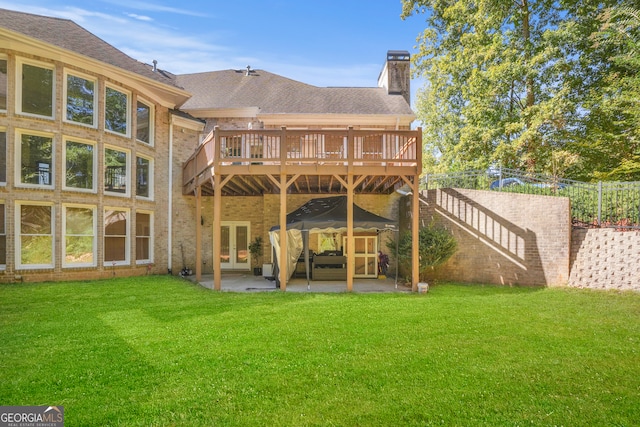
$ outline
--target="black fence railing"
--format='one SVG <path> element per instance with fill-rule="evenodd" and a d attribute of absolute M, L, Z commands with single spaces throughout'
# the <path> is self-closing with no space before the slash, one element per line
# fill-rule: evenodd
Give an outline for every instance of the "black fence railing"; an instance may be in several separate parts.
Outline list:
<path fill-rule="evenodd" d="M 640 229 L 640 182 L 604 182 L 590 183 L 560 178 L 542 174 L 529 173 L 512 169 L 490 169 L 441 174 L 425 174 L 422 184 L 422 189 L 453 188 L 460 188 L 568 197 L 571 201 L 572 221 L 574 227 L 608 227 L 623 230 Z"/>

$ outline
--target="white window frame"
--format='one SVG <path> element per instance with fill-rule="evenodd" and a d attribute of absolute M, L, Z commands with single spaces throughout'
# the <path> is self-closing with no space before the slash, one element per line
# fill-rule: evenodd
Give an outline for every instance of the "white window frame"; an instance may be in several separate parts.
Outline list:
<path fill-rule="evenodd" d="M 8 56 L 4 54 L 0 54 L 0 60 L 2 60 L 6 61 L 7 67 L 6 85 L 4 89 L 5 95 L 6 93 L 6 98 L 5 103 L 6 101 L 7 108 L 2 109 L 1 107 L 0 109 L 0 113 L 7 113 L 8 104 L 10 99 L 8 91 L 9 87 L 9 63 Z"/>
<path fill-rule="evenodd" d="M 135 170 L 135 178 L 131 181 L 135 181 L 136 193 L 136 197 L 141 199 L 148 200 L 154 200 L 154 159 L 148 156 L 140 155 L 136 155 Z M 138 180 L 137 161 L 138 157 L 147 160 L 149 163 L 148 178 L 147 176 L 148 181 L 149 195 L 147 196 L 141 196 L 137 194 L 137 184 Z"/>
<path fill-rule="evenodd" d="M 131 169 L 131 150 L 125 149 L 121 147 L 109 145 L 105 145 L 103 152 L 103 175 L 105 175 L 107 166 L 106 163 L 106 151 L 109 150 L 122 152 L 126 154 L 126 164 L 125 168 L 126 174 L 125 180 L 126 184 L 126 189 L 125 193 L 113 191 L 108 191 L 105 184 L 103 187 L 103 191 L 105 195 L 115 196 L 120 197 L 130 197 L 132 189 Z M 106 178 L 105 183 L 106 185 Z"/>
<path fill-rule="evenodd" d="M 103 250 L 102 263 L 105 268 L 110 267 L 130 265 L 130 258 L 131 247 L 130 243 L 131 235 L 131 216 L 130 209 L 121 207 L 110 207 L 106 206 L 103 210 L 103 233 L 102 244 Z M 113 261 L 106 261 L 105 257 L 106 253 L 106 241 L 107 237 L 119 237 L 116 235 L 111 235 L 107 236 L 106 231 L 106 226 L 105 219 L 106 221 L 108 211 L 116 211 L 125 213 L 127 222 L 125 232 L 125 260 Z"/>
<path fill-rule="evenodd" d="M 55 178 L 56 172 L 55 168 L 56 158 L 55 135 L 51 133 L 36 131 L 21 129 L 16 129 L 15 132 L 14 153 L 14 171 L 15 187 L 30 188 L 49 189 L 53 190 L 55 187 Z M 22 136 L 24 135 L 51 138 L 52 148 L 50 170 L 50 180 L 49 184 L 40 184 L 22 183 Z"/>
<path fill-rule="evenodd" d="M 64 190 L 91 193 L 97 193 L 98 171 L 98 148 L 95 141 L 87 140 L 81 138 L 69 137 L 64 136 L 63 139 L 63 148 L 62 152 L 63 158 L 62 162 L 65 172 L 67 168 L 67 143 L 71 142 L 88 145 L 93 147 L 93 166 L 92 173 L 93 177 L 91 189 L 85 189 L 68 186 L 66 180 L 66 174 L 62 178 L 62 185 Z"/>
<path fill-rule="evenodd" d="M 62 268 L 69 268 L 97 267 L 97 241 L 98 237 L 97 228 L 97 207 L 94 205 L 70 204 L 62 204 Z M 66 258 L 67 254 L 66 250 L 67 246 L 67 223 L 67 208 L 78 208 L 91 210 L 93 215 L 92 237 L 93 239 L 92 247 L 93 261 L 89 263 L 67 263 Z M 87 237 L 86 235 L 76 235 L 82 238 L 82 236 Z"/>
<path fill-rule="evenodd" d="M 16 113 L 22 115 L 33 117 L 43 118 L 55 120 L 56 104 L 56 68 L 54 64 L 22 58 L 17 58 L 16 63 L 16 82 L 15 86 L 16 90 Z M 45 69 L 51 70 L 53 74 L 52 91 L 52 111 L 50 116 L 41 115 L 22 111 L 23 89 L 22 79 L 23 67 L 24 65 L 28 65 Z"/>
<path fill-rule="evenodd" d="M 141 143 L 150 146 L 154 146 L 154 140 L 155 118 L 155 107 L 153 103 L 146 100 L 146 99 L 138 97 L 136 104 L 136 140 Z M 149 108 L 149 142 L 147 142 L 137 139 L 137 127 L 138 123 L 137 110 L 137 104 L 138 102 L 143 104 Z"/>
<path fill-rule="evenodd" d="M 143 210 L 136 210 L 136 231 L 135 235 L 136 243 L 136 253 L 137 251 L 137 241 L 138 237 L 137 230 L 137 214 L 144 214 L 149 215 L 149 219 L 150 233 L 148 237 L 149 247 L 149 259 L 137 259 L 137 252 L 136 255 L 136 264 L 139 265 L 152 264 L 154 261 L 154 216 L 153 211 Z M 145 238 L 148 236 L 144 236 Z"/>
<path fill-rule="evenodd" d="M 54 266 L 56 257 L 55 248 L 55 207 L 53 203 L 33 201 L 17 201 L 15 204 L 15 211 L 14 215 L 15 221 L 15 261 L 16 269 L 21 270 L 52 269 Z M 51 264 L 22 264 L 22 240 L 21 238 L 23 235 L 21 231 L 21 210 L 22 206 L 47 206 L 51 208 Z"/>
<path fill-rule="evenodd" d="M 6 128 L 0 126 L 0 133 L 4 133 L 5 135 L 5 144 L 4 151 L 3 153 L 1 149 L 0 151 L 0 155 L 4 160 L 5 164 L 4 165 L 4 171 L 5 179 L 4 181 L 0 181 L 0 187 L 2 187 L 6 186 L 7 182 L 8 166 L 7 156 L 8 152 L 8 145 Z"/>
<path fill-rule="evenodd" d="M 104 111 L 103 124 L 105 132 L 122 137 L 130 138 L 131 132 L 131 110 L 132 96 L 131 92 L 120 87 L 110 84 L 106 84 L 103 92 L 104 106 Z M 107 90 L 113 90 L 119 92 L 127 96 L 126 107 L 126 133 L 120 133 L 116 131 L 111 130 L 107 128 Z"/>
<path fill-rule="evenodd" d="M 98 79 L 92 76 L 71 70 L 65 68 L 63 74 L 63 122 L 70 123 L 76 125 L 83 126 L 95 129 L 98 127 L 98 98 L 99 86 Z M 94 83 L 93 102 L 93 124 L 89 124 L 78 122 L 68 119 L 67 114 L 68 100 L 68 96 L 67 92 L 68 88 L 68 77 L 69 75 L 83 79 Z"/>
<path fill-rule="evenodd" d="M 6 225 L 7 209 L 7 205 L 5 200 L 4 199 L 0 199 L 0 206 L 2 206 L 3 214 L 2 218 L 4 219 L 4 223 L 0 224 L 1 229 L 0 230 L 0 236 L 4 236 L 5 242 L 5 263 L 0 263 L 0 271 L 2 271 L 6 269 L 7 247 L 7 240 Z"/>

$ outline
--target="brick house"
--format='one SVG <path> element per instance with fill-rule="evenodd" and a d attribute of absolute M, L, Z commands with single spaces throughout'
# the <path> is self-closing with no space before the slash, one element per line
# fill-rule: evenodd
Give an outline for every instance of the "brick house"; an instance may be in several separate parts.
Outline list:
<path fill-rule="evenodd" d="M 389 50 L 376 88 L 319 88 L 264 71 L 247 68 L 178 76 L 131 58 L 71 21 L 0 9 L 0 282 L 88 279 L 131 275 L 176 273 L 188 266 L 198 275 L 214 272 L 214 282 L 219 290 L 222 270 L 250 270 L 252 262 L 247 246 L 257 235 L 264 238 L 263 260 L 269 262 L 273 253 L 267 237 L 270 227 L 285 223 L 286 214 L 314 198 L 343 194 L 350 202 L 384 217 L 398 219 L 398 188 L 408 185 L 416 196 L 420 171 L 421 131 L 410 129 L 414 116 L 409 105 L 409 53 Z M 338 244 L 351 261 L 364 256 L 356 246 L 379 247 L 378 235 L 354 232 L 351 215 L 349 227 L 338 236 Z M 347 288 L 360 270 L 354 260 L 347 265 Z M 309 246 L 316 250 L 329 243 L 320 232 Z M 418 198 L 413 196 L 414 214 L 418 211 Z M 284 267 L 280 281 L 287 287 Z"/>

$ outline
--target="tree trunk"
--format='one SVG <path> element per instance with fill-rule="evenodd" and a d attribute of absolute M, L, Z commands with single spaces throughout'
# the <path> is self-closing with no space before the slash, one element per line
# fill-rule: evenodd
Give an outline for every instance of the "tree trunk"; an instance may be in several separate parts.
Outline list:
<path fill-rule="evenodd" d="M 522 0 L 521 6 L 522 8 L 522 25 L 523 47 L 524 61 L 527 72 L 525 79 L 526 97 L 525 111 L 535 105 L 534 78 L 528 72 L 532 56 L 532 45 L 530 31 L 530 16 L 528 0 Z M 529 136 L 525 142 L 525 149 L 527 154 L 526 165 L 529 171 L 535 171 L 535 142 L 533 137 Z M 525 125 L 528 130 L 531 124 L 529 119 L 526 119 Z"/>

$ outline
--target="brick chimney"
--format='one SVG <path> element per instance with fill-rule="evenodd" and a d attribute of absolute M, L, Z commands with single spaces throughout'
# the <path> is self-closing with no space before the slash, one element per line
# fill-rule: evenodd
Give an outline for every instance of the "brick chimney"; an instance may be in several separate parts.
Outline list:
<path fill-rule="evenodd" d="M 378 79 L 378 87 L 382 87 L 386 89 L 388 94 L 398 94 L 403 96 L 410 106 L 410 55 L 408 51 L 396 50 L 389 50 L 387 53 L 387 59 Z"/>

